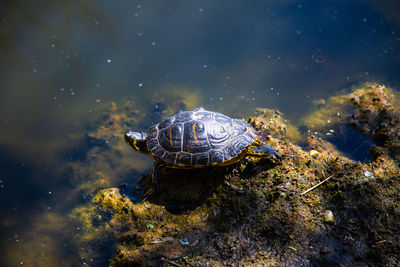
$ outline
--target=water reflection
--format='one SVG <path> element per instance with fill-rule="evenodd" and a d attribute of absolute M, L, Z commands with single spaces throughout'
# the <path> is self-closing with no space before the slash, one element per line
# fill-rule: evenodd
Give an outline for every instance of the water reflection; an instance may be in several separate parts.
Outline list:
<path fill-rule="evenodd" d="M 114 186 L 129 179 L 128 174 L 136 179 L 150 167 L 152 161 L 136 154 L 134 164 L 130 152 L 119 139 L 124 123 L 144 130 L 155 122 L 179 109 L 201 106 L 235 117 L 247 118 L 257 106 L 279 109 L 294 122 L 307 112 L 313 100 L 326 97 L 354 83 L 366 80 L 386 82 L 398 88 L 399 84 L 400 12 L 394 1 L 375 2 L 371 0 L 346 2 L 255 1 L 251 4 L 239 1 L 206 1 L 201 3 L 124 1 L 117 4 L 107 1 L 66 1 L 56 2 L 43 0 L 38 2 L 5 1 L 1 2 L 0 37 L 1 79 L 0 102 L 0 146 L 2 163 L 0 170 L 2 210 L 5 215 L 1 222 L 6 250 L 4 262 L 18 265 L 32 251 L 31 259 L 39 253 L 41 262 L 48 266 L 61 260 L 68 264 L 65 250 L 77 255 L 78 248 L 68 245 L 66 249 L 35 251 L 39 244 L 52 244 L 58 248 L 63 246 L 72 230 L 65 217 L 98 186 Z M 127 103 L 126 96 L 132 104 L 129 108 L 136 110 L 128 116 L 136 119 L 119 118 L 119 129 L 105 124 L 112 101 L 118 109 Z M 97 144 L 95 138 L 108 140 L 110 144 Z M 85 133 L 98 134 L 87 139 Z M 73 173 L 67 171 L 76 168 L 82 171 Z"/>

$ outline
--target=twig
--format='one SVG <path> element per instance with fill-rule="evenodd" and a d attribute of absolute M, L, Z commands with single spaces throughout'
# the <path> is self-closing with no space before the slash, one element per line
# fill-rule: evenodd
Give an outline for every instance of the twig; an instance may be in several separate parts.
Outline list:
<path fill-rule="evenodd" d="M 309 192 L 310 191 L 311 191 L 316 188 L 323 184 L 323 183 L 327 181 L 334 176 L 332 175 L 322 181 L 316 185 L 308 189 L 300 194 L 301 195 L 303 195 Z"/>
<path fill-rule="evenodd" d="M 174 261 L 169 260 L 165 260 L 166 262 L 174 266 L 178 266 L 177 267 L 183 266 L 179 264 Z"/>

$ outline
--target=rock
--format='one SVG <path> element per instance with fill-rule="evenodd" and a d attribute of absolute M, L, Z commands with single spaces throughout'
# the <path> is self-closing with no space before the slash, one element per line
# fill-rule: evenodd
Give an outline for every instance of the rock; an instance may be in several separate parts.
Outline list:
<path fill-rule="evenodd" d="M 335 220 L 333 213 L 331 210 L 326 210 L 324 213 L 324 221 L 327 223 L 331 223 L 333 224 Z"/>

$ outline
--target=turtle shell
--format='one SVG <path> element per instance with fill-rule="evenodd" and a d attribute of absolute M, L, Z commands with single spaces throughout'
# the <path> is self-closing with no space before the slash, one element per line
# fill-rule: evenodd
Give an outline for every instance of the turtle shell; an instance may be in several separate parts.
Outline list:
<path fill-rule="evenodd" d="M 147 136 L 147 145 L 150 152 L 154 158 L 163 160 L 170 165 L 193 167 L 198 167 L 212 165 L 222 165 L 226 162 L 238 156 L 243 149 L 256 140 L 256 131 L 249 124 L 242 120 L 238 119 L 233 119 L 220 113 L 208 111 L 200 107 L 189 111 L 181 111 L 148 129 Z"/>

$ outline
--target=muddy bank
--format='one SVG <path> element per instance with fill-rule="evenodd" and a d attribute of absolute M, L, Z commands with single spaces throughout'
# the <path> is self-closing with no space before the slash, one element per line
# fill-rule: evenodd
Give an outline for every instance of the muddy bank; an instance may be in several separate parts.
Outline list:
<path fill-rule="evenodd" d="M 249 122 L 260 132 L 265 141 L 277 149 L 283 157 L 280 161 L 247 157 L 239 163 L 230 167 L 199 170 L 161 170 L 159 189 L 139 200 L 152 186 L 150 175 L 144 175 L 135 187 L 122 185 L 118 188 L 108 188 L 106 183 L 97 192 L 83 214 L 90 210 L 90 216 L 85 216 L 89 233 L 96 230 L 113 235 L 117 243 L 111 262 L 111 266 L 151 265 L 160 266 L 210 266 L 241 265 L 245 266 L 340 265 L 375 265 L 392 266 L 400 264 L 400 186 L 399 153 L 400 123 L 395 92 L 377 84 L 364 84 L 350 93 L 333 97 L 316 105 L 315 110 L 302 120 L 302 126 L 296 127 L 288 123 L 280 112 L 258 108 L 256 116 L 249 118 Z M 365 137 L 362 141 L 369 149 L 361 152 L 346 144 L 353 142 L 346 136 L 348 132 Z M 129 170 L 129 155 L 123 151 L 123 166 Z M 363 153 L 367 153 L 369 161 L 362 162 L 355 160 Z M 115 131 L 102 128 L 95 137 L 101 140 L 101 134 Z M 125 114 L 126 110 L 114 108 L 114 114 Z"/>

